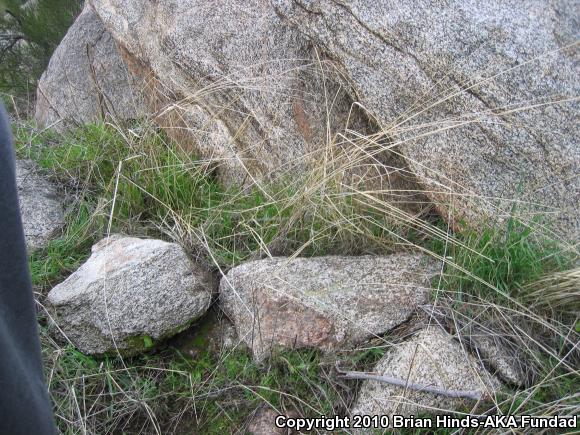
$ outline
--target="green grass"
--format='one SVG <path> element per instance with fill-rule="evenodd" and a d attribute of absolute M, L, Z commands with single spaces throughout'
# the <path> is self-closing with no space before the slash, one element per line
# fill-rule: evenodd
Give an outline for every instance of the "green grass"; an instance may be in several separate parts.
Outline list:
<path fill-rule="evenodd" d="M 500 398 L 496 405 L 505 414 L 555 415 L 560 413 L 565 414 L 578 405 L 577 395 L 580 382 L 580 352 L 577 346 L 580 338 L 575 326 L 578 321 L 578 312 L 561 305 L 557 310 L 549 308 L 550 304 L 545 301 L 531 299 L 531 290 L 536 290 L 544 277 L 549 277 L 573 269 L 578 260 L 578 255 L 545 235 L 540 226 L 529 223 L 525 224 L 512 218 L 502 227 L 466 231 L 457 235 L 457 242 L 446 248 L 443 240 L 432 240 L 429 245 L 433 252 L 447 257 L 449 262 L 442 277 L 434 280 L 432 284 L 437 290 L 433 292 L 433 303 L 443 303 L 451 307 L 451 312 L 466 316 L 475 325 L 479 325 L 499 336 L 506 337 L 520 352 L 521 361 L 527 369 L 525 385 L 505 398 Z M 462 327 L 455 321 L 454 329 Z M 576 278 L 576 286 L 580 285 Z"/>
<path fill-rule="evenodd" d="M 362 217 L 353 196 L 325 189 L 323 194 L 317 189 L 304 195 L 300 187 L 306 180 L 279 181 L 275 184 L 258 187 L 221 187 L 213 175 L 212 168 L 182 150 L 153 128 L 137 125 L 131 130 L 122 133 L 107 124 L 89 125 L 60 137 L 49 131 L 38 134 L 26 126 L 16 130 L 18 156 L 35 160 L 73 193 L 79 201 L 109 217 L 114 231 L 147 230 L 158 235 L 164 231 L 182 242 L 190 242 L 192 250 L 211 252 L 213 261 L 221 267 L 230 267 L 260 252 L 282 254 L 300 251 L 302 255 L 322 255 L 328 253 L 381 253 L 393 248 L 389 234 L 390 225 L 387 219 L 371 209 Z"/>
<path fill-rule="evenodd" d="M 220 354 L 212 354 L 202 349 L 194 359 L 181 353 L 177 348 L 167 347 L 160 352 L 122 361 L 115 358 L 96 359 L 84 355 L 70 346 L 54 346 L 59 352 L 50 352 L 51 343 L 44 343 L 45 359 L 53 363 L 54 370 L 48 380 L 59 424 L 65 434 L 80 431 L 81 422 L 89 427 L 93 433 L 105 433 L 125 424 L 135 427 L 141 426 L 146 433 L 154 432 L 156 426 L 163 433 L 170 433 L 178 427 L 188 433 L 220 434 L 242 426 L 245 418 L 259 405 L 265 402 L 278 409 L 293 409 L 308 413 L 316 412 L 332 414 L 337 395 L 329 385 L 320 381 L 320 375 L 330 367 L 321 363 L 320 357 L 315 351 L 285 352 L 274 355 L 266 367 L 253 363 L 249 354 L 243 350 Z M 75 394 L 82 395 L 82 408 L 74 399 Z M 57 355 L 58 361 L 50 361 Z M 179 420 L 175 418 L 185 411 Z"/>
<path fill-rule="evenodd" d="M 433 281 L 433 302 L 450 308 L 451 313 L 464 315 L 500 334 L 507 332 L 529 362 L 531 371 L 527 384 L 507 399 L 501 397 L 496 405 L 501 411 L 555 414 L 574 407 L 580 357 L 573 344 L 578 342 L 578 315 L 532 306 L 528 298 L 539 290 L 533 284 L 574 267 L 578 255 L 545 236 L 540 226 L 511 219 L 502 227 L 473 229 L 451 235 L 440 220 L 421 221 L 394 214 L 381 206 L 380 194 L 370 199 L 368 193 L 344 188 L 335 179 L 321 179 L 318 173 L 301 179 L 282 178 L 272 185 L 223 187 L 214 176 L 215 168 L 184 151 L 153 127 L 140 123 L 125 131 L 106 124 L 89 125 L 61 136 L 49 131 L 39 133 L 24 123 L 15 129 L 18 156 L 35 160 L 62 187 L 69 210 L 64 234 L 30 257 L 31 272 L 41 303 L 46 292 L 78 267 L 89 256 L 91 245 L 110 231 L 177 241 L 210 269 L 224 271 L 240 262 L 266 255 L 382 254 L 403 249 L 419 249 L 447 262 L 443 275 Z M 188 344 L 199 349 L 192 360 L 175 342 L 133 359 L 96 359 L 85 356 L 49 333 L 42 310 L 40 320 L 46 367 L 58 422 L 64 433 L 103 433 L 113 431 L 163 433 L 194 426 L 196 433 L 227 433 L 241 426 L 246 416 L 262 402 L 280 409 L 297 409 L 304 415 L 344 413 L 355 392 L 355 385 L 337 384 L 329 373 L 334 363 L 311 351 L 278 353 L 264 365 L 254 364 L 245 350 L 226 353 L 209 350 L 203 322 Z M 345 366 L 369 369 L 388 349 L 382 345 L 339 357 Z"/>
<path fill-rule="evenodd" d="M 444 241 L 435 239 L 431 244 L 430 248 L 439 255 L 451 258 L 443 283 L 444 288 L 456 292 L 459 301 L 464 297 L 476 296 L 481 299 L 500 301 L 507 304 L 509 298 L 526 298 L 526 285 L 534 282 L 546 274 L 569 269 L 574 266 L 575 256 L 572 252 L 565 252 L 557 242 L 544 236 L 540 230 L 532 224 L 525 225 L 513 218 L 509 218 L 503 227 L 487 228 L 466 231 L 457 236 L 458 243 L 450 245 L 446 251 Z"/>
<path fill-rule="evenodd" d="M 75 212 L 68 214 L 66 226 L 62 236 L 49 242 L 46 248 L 32 253 L 29 259 L 29 266 L 31 273 L 33 285 L 47 289 L 60 281 L 67 275 L 75 271 L 78 267 L 88 256 L 91 246 L 96 240 L 96 235 L 104 229 L 104 221 L 96 218 L 90 204 L 82 202 L 75 205 Z"/>

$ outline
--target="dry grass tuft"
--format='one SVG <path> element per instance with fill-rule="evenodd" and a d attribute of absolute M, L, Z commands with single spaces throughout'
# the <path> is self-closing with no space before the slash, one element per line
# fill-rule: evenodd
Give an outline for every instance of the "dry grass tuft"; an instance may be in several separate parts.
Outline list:
<path fill-rule="evenodd" d="M 534 307 L 548 309 L 556 311 L 574 313 L 577 315 L 580 313 L 580 268 L 577 268 L 560 272 L 555 272 L 527 285 L 524 290 L 529 292 L 525 299 L 531 303 Z"/>

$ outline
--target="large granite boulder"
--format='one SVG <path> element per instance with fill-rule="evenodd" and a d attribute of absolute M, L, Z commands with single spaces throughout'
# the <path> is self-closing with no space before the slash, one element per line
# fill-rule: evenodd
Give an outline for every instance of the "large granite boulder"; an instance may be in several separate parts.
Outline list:
<path fill-rule="evenodd" d="M 364 381 L 351 414 L 368 415 L 400 415 L 407 416 L 429 413 L 433 414 L 446 413 L 468 409 L 476 403 L 473 399 L 460 397 L 456 398 L 425 391 L 424 387 L 434 388 L 449 393 L 468 392 L 484 401 L 491 401 L 502 385 L 495 377 L 488 373 L 480 362 L 466 351 L 451 335 L 435 325 L 421 331 L 409 340 L 395 346 L 380 360 L 372 371 L 375 375 L 393 378 L 418 388 L 399 386 L 374 380 Z"/>
<path fill-rule="evenodd" d="M 42 126 L 51 126 L 61 131 L 72 126 L 80 125 L 106 118 L 122 121 L 139 117 L 144 114 L 144 102 L 140 95 L 139 86 L 124 64 L 117 50 L 115 42 L 87 2 L 83 10 L 53 54 L 49 64 L 38 83 L 35 119 Z"/>
<path fill-rule="evenodd" d="M 324 74 L 331 74 L 323 64 L 313 63 L 314 49 L 306 39 L 283 23 L 268 4 L 260 0 L 230 0 L 217 2 L 204 0 L 160 0 L 153 9 L 149 2 L 141 0 L 95 0 L 91 2 L 107 28 L 122 48 L 127 64 L 149 83 L 147 90 L 157 116 L 156 121 L 184 146 L 188 144 L 203 156 L 219 161 L 221 175 L 236 181 L 266 177 L 273 171 L 283 171 L 285 165 L 302 164 L 301 157 L 324 144 L 327 137 L 327 121 L 334 129 L 339 125 L 344 128 L 351 104 L 344 92 L 329 81 L 325 90 Z M 329 108 L 325 99 L 331 99 L 335 107 Z"/>
<path fill-rule="evenodd" d="M 227 0 L 218 2 L 205 0 L 161 0 L 153 7 L 145 0 L 92 0 L 92 5 L 121 48 L 125 62 L 134 73 L 141 76 L 155 122 L 160 125 L 181 145 L 216 163 L 218 177 L 227 184 L 243 184 L 276 178 L 293 177 L 315 167 L 327 174 L 344 173 L 348 183 L 371 183 L 381 191 L 396 190 L 398 202 L 417 203 L 417 186 L 401 160 L 360 137 L 372 131 L 367 118 L 354 106 L 340 83 L 335 70 L 309 41 L 279 18 L 272 7 L 264 0 Z"/>
<path fill-rule="evenodd" d="M 520 0 L 453 0 L 441 2 L 426 0 L 381 1 L 355 0 L 271 0 L 278 14 L 292 24 L 333 60 L 351 84 L 350 92 L 378 121 L 386 134 L 391 136 L 420 182 L 443 216 L 476 224 L 515 213 L 528 222 L 539 212 L 555 221 L 557 232 L 578 241 L 580 224 L 580 147 L 578 143 L 578 124 L 580 81 L 578 70 L 580 4 L 574 1 Z"/>
<path fill-rule="evenodd" d="M 475 0 L 382 2 L 330 0 L 228 0 L 214 3 L 206 0 L 161 0 L 153 7 L 145 0 L 90 0 L 106 31 L 98 44 L 113 37 L 125 66 L 137 77 L 155 121 L 183 146 L 214 162 L 221 180 L 236 184 L 300 173 L 317 167 L 325 177 L 345 174 L 359 184 L 360 177 L 370 179 L 373 191 L 391 192 L 390 198 L 407 205 L 424 201 L 417 192 L 424 190 L 441 214 L 458 228 L 463 220 L 470 225 L 503 220 L 512 213 L 528 222 L 538 215 L 558 234 L 577 241 L 580 229 L 580 148 L 576 144 L 579 80 L 576 66 L 578 59 L 578 4 L 568 0 L 491 1 L 484 4 Z M 60 84 L 69 74 L 55 59 L 49 68 Z M 72 94 L 54 99 L 53 107 L 71 107 Z M 91 78 L 90 68 L 82 66 L 80 75 Z M 361 113 L 351 101 L 359 102 L 368 114 Z"/>
<path fill-rule="evenodd" d="M 94 245 L 91 257 L 81 267 L 62 283 L 53 288 L 48 295 L 48 300 L 59 329 L 81 351 L 88 354 L 114 354 L 131 355 L 152 347 L 159 341 L 180 332 L 205 313 L 210 305 L 215 286 L 212 276 L 190 260 L 179 245 L 158 240 L 150 240 L 117 236 L 113 236 Z"/>
<path fill-rule="evenodd" d="M 23 227 L 28 251 L 45 247 L 51 238 L 55 237 L 64 225 L 65 221 L 62 195 L 55 186 L 43 175 L 38 167 L 34 162 L 27 160 L 16 160 L 16 180 Z"/>
<path fill-rule="evenodd" d="M 247 344 L 258 361 L 268 356 L 273 348 L 315 348 L 324 351 L 334 351 L 358 344 L 369 338 L 381 335 L 408 319 L 418 306 L 427 302 L 430 290 L 430 279 L 437 274 L 437 264 L 422 255 L 402 253 L 388 256 L 339 257 L 335 256 L 292 259 L 281 257 L 249 262 L 230 270 L 220 283 L 220 306 L 235 324 L 239 339 Z"/>

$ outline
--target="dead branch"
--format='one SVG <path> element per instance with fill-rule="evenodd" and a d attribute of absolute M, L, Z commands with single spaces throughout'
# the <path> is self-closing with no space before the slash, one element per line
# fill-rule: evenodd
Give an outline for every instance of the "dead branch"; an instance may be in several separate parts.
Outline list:
<path fill-rule="evenodd" d="M 473 391 L 465 390 L 446 390 L 431 386 L 424 385 L 416 383 L 408 382 L 404 380 L 389 376 L 363 372 L 353 371 L 345 371 L 340 369 L 337 364 L 336 369 L 339 377 L 343 379 L 362 380 L 370 380 L 389 384 L 417 391 L 440 395 L 453 398 L 464 398 L 479 401 L 487 398 L 486 394 L 482 392 L 474 390 Z"/>

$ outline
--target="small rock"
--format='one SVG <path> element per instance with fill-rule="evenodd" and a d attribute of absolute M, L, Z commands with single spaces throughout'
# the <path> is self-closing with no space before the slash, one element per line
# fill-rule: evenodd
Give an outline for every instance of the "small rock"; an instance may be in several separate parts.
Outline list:
<path fill-rule="evenodd" d="M 372 372 L 382 376 L 389 376 L 417 384 L 448 390 L 478 391 L 491 397 L 500 387 L 500 382 L 485 370 L 483 366 L 446 332 L 438 327 L 431 327 L 421 331 L 414 337 L 390 350 L 378 363 Z M 460 409 L 463 404 L 472 404 L 469 399 L 460 399 L 404 388 L 372 380 L 364 381 L 351 414 L 368 415 L 400 415 L 409 416 L 427 412 L 436 414 Z"/>
<path fill-rule="evenodd" d="M 181 331 L 206 312 L 210 304 L 214 287 L 213 278 L 190 260 L 179 245 L 158 240 L 149 240 L 119 236 L 113 236 L 94 245 L 91 257 L 65 281 L 52 289 L 48 296 L 48 301 L 55 312 L 57 324 L 68 339 L 83 352 L 89 354 L 100 354 L 120 352 L 124 355 L 131 355 L 150 348 L 158 341 L 169 337 Z"/>
<path fill-rule="evenodd" d="M 282 257 L 268 259 L 246 263 L 231 270 L 222 280 L 220 286 L 222 308 L 235 324 L 240 340 L 245 341 L 258 361 L 266 357 L 274 346 L 290 348 L 316 348 L 326 351 L 337 350 L 363 341 L 386 332 L 408 319 L 417 306 L 427 302 L 430 278 L 436 274 L 435 263 L 420 254 L 397 254 L 386 256 L 296 258 L 292 260 Z"/>
<path fill-rule="evenodd" d="M 32 161 L 24 160 L 16 160 L 16 179 L 23 225 L 27 248 L 30 251 L 44 247 L 47 242 L 64 226 L 64 212 L 62 200 L 58 191 L 46 178 L 42 176 L 37 167 Z"/>
<path fill-rule="evenodd" d="M 507 382 L 519 387 L 523 387 L 526 382 L 526 371 L 524 365 L 525 361 L 517 351 L 514 344 L 502 336 L 495 334 L 491 331 L 477 328 L 471 331 L 468 338 L 471 345 L 474 349 L 476 354 L 483 363 L 493 369 L 498 377 Z"/>
<path fill-rule="evenodd" d="M 280 414 L 270 407 L 262 406 L 254 410 L 247 423 L 247 429 L 245 433 L 252 435 L 284 435 L 291 434 L 296 432 L 289 429 L 279 428 L 275 425 L 275 420 Z M 292 413 L 292 417 L 296 417 L 298 414 Z"/>

